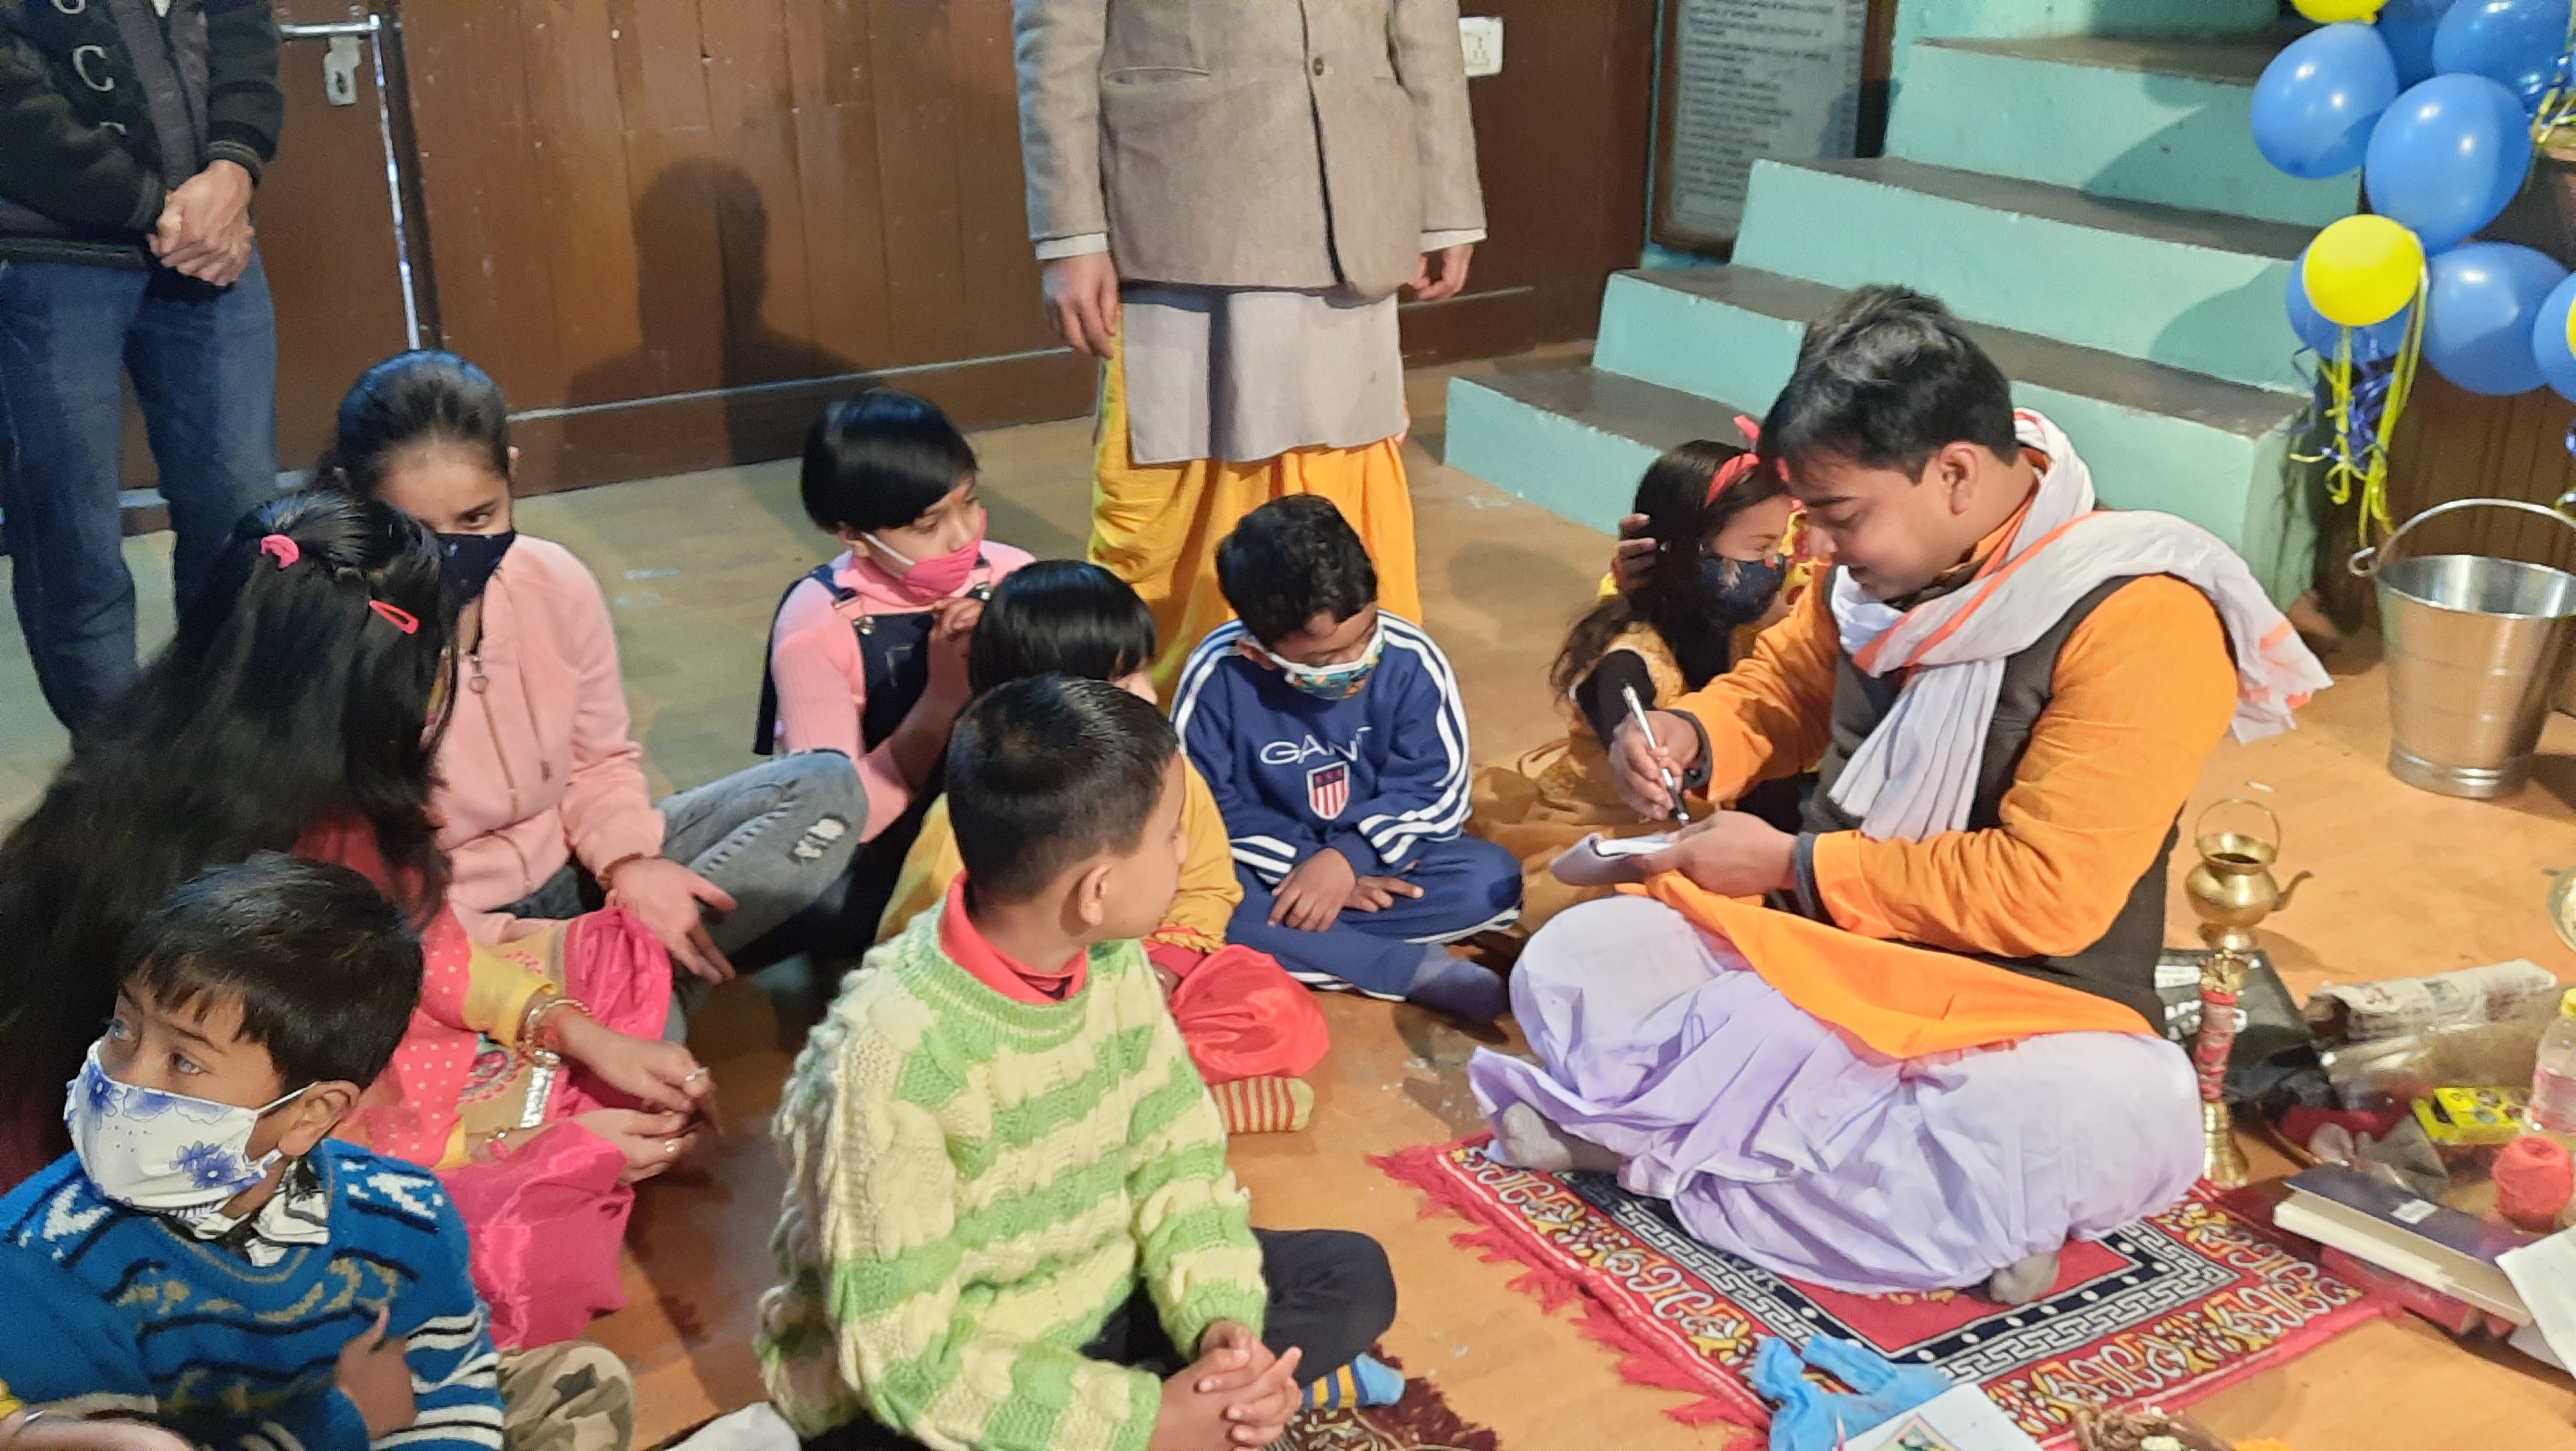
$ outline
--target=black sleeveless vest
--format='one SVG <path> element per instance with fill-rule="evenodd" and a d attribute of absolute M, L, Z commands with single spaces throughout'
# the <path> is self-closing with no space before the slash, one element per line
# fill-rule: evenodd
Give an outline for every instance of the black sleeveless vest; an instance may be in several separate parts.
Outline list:
<path fill-rule="evenodd" d="M 926 610 L 862 617 L 852 623 L 862 655 L 867 693 L 861 721 L 861 751 L 873 751 L 895 732 L 925 692 L 929 676 L 928 646 L 934 618 Z M 873 938 L 878 922 L 899 880 L 900 869 L 944 783 L 944 760 L 934 763 L 929 779 L 915 792 L 905 812 L 859 848 L 839 917 L 846 940 L 828 940 L 828 950 L 863 950 Z M 764 676 L 752 750 L 767 756 L 775 750 L 778 704 L 775 680 L 767 665 L 768 645 L 764 639 Z M 790 585 L 778 604 L 782 610 L 789 595 L 808 579 L 818 582 L 843 604 L 856 593 L 837 584 L 829 561 Z M 991 565 L 979 556 L 972 596 L 990 598 Z"/>
<path fill-rule="evenodd" d="M 2169 860 L 2179 832 L 2170 828 L 2153 862 L 2130 888 L 2128 898 L 2101 939 L 2067 956 L 2017 957 L 1971 954 L 2010 970 L 2096 994 L 2136 1009 L 2152 1025 L 2162 1026 L 2165 1014 L 2154 984 L 2155 965 L 2162 949 Z M 2109 580 L 2080 598 L 2058 621 L 2027 648 L 2007 658 L 1994 715 L 1987 731 L 1967 830 L 1998 828 L 2000 802 L 2013 783 L 2034 726 L 2051 702 L 2057 657 L 2074 630 L 2108 597 L 2140 575 Z M 1845 657 L 1841 658 L 1831 708 L 1831 738 L 1804 813 L 1804 829 L 1815 834 L 1857 829 L 1860 820 L 1831 801 L 1831 790 L 1852 756 L 1892 709 L 1903 682 L 1898 676 L 1871 677 Z M 1831 580 L 1819 579 L 1813 587 L 1831 588 Z"/>

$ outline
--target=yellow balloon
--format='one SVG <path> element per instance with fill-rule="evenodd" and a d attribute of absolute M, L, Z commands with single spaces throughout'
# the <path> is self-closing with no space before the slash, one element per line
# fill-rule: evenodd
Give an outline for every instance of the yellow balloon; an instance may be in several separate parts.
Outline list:
<path fill-rule="evenodd" d="M 2307 250 L 2302 279 L 2310 303 L 2325 319 L 2347 327 L 2371 326 L 2393 317 L 2412 302 L 2424 269 L 2424 253 L 2419 238 L 2404 225 L 2381 215 L 2357 215 L 2338 220 L 2320 232 Z"/>
<path fill-rule="evenodd" d="M 2374 19 L 2387 0 L 2294 0 L 2295 7 L 2304 17 L 2322 24 L 2356 21 L 2368 22 Z"/>

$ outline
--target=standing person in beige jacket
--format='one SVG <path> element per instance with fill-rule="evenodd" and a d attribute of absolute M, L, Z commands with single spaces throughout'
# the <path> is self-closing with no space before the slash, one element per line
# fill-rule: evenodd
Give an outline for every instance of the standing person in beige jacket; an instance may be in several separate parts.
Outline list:
<path fill-rule="evenodd" d="M 1152 608 L 1163 650 L 1154 679 L 1167 699 L 1188 651 L 1232 615 L 1214 579 L 1213 550 L 1247 512 L 1288 493 L 1330 497 L 1370 547 L 1386 608 L 1419 619 L 1412 511 L 1400 449 L 1407 424 L 1396 313 L 1399 288 L 1431 301 L 1457 294 L 1484 229 L 1455 0 L 1015 0 L 1014 23 L 1028 208 L 1050 319 L 1069 346 L 1103 361 L 1090 558 L 1129 582 Z"/>

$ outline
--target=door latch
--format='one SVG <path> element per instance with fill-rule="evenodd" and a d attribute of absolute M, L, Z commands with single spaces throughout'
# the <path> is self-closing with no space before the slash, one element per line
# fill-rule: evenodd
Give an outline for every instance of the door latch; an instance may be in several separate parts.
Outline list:
<path fill-rule="evenodd" d="M 351 106 L 357 103 L 357 74 L 361 58 L 360 42 L 356 36 L 340 35 L 331 37 L 324 59 L 326 99 L 331 106 Z"/>

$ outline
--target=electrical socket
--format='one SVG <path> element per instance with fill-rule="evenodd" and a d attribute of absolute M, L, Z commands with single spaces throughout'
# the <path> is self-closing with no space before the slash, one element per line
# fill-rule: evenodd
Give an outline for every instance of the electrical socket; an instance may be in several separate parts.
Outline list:
<path fill-rule="evenodd" d="M 1502 70 L 1504 45 L 1503 20 L 1500 16 L 1461 16 L 1459 23 L 1466 75 L 1471 78 L 1496 75 Z"/>

